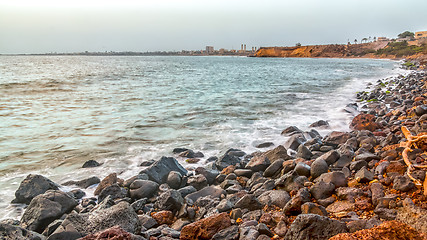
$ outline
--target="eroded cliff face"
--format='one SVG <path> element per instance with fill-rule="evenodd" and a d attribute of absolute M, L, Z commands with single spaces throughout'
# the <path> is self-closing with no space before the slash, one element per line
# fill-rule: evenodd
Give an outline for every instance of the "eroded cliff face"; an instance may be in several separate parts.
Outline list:
<path fill-rule="evenodd" d="M 377 50 L 386 46 L 388 42 L 373 42 L 371 43 L 358 44 L 348 45 L 314 45 L 306 46 L 284 47 L 262 47 L 255 53 L 254 57 L 333 57 L 337 58 L 344 57 L 374 57 L 373 52 Z"/>

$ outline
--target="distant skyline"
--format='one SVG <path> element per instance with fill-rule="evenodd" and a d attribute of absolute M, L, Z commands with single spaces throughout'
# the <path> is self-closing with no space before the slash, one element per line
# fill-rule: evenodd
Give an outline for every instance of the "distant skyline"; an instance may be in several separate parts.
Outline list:
<path fill-rule="evenodd" d="M 421 0 L 308 0 L 291 1 L 279 0 L 266 0 L 262 1 L 246 0 L 124 0 L 119 1 L 107 0 L 76 0 L 72 1 L 52 0 L 0 0 L 0 54 L 101 51 L 134 51 L 138 52 L 157 51 L 201 50 L 208 46 L 240 50 L 240 44 L 246 44 L 247 48 L 266 46 L 294 46 L 297 42 L 304 45 L 346 43 L 348 39 L 352 42 L 367 37 L 395 37 L 403 31 L 427 31 L 427 0 Z"/>

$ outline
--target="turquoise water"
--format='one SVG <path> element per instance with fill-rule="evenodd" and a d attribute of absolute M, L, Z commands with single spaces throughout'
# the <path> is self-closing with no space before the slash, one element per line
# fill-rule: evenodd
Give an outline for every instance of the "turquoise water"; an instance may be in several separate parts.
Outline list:
<path fill-rule="evenodd" d="M 278 145 L 286 140 L 280 136 L 280 131 L 291 124 L 307 130 L 309 124 L 320 119 L 329 120 L 333 129 L 346 130 L 350 116 L 342 111 L 346 104 L 354 101 L 355 92 L 363 89 L 367 82 L 398 73 L 397 63 L 392 61 L 364 59 L 277 59 L 234 57 L 97 57 L 75 56 L 0 56 L 0 186 L 3 190 L 0 194 L 0 207 L 11 216 L 16 216 L 8 205 L 20 181 L 29 173 L 43 174 L 58 182 L 95 175 L 102 177 L 112 172 L 117 172 L 123 177 L 129 177 L 141 170 L 138 166 L 143 160 L 156 159 L 163 155 L 172 155 L 171 150 L 176 147 L 187 147 L 204 153 L 206 157 L 218 155 L 230 148 L 240 148 L 249 153 L 257 149 L 253 147 L 256 143 L 271 141 Z M 104 164 L 95 169 L 80 169 L 81 165 L 91 158 Z"/>

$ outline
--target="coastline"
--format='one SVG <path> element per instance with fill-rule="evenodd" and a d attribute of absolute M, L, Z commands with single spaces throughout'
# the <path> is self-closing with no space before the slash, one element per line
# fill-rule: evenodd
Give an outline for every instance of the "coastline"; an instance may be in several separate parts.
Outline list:
<path fill-rule="evenodd" d="M 73 232 L 65 231 L 64 222 L 68 221 L 77 224 L 72 221 L 73 217 L 84 215 L 93 216 L 102 212 L 107 209 L 117 208 L 121 211 L 129 212 L 129 218 L 135 220 L 132 224 L 128 221 L 125 226 L 120 222 L 109 219 L 131 234 L 138 234 L 142 225 L 145 229 L 145 238 L 165 236 L 172 238 L 193 239 L 192 233 L 202 231 L 209 232 L 203 227 L 213 221 L 216 227 L 214 234 L 220 234 L 220 229 L 229 225 L 227 235 L 240 234 L 265 235 L 279 239 L 292 239 L 297 228 L 296 223 L 305 221 L 313 216 L 303 214 L 312 213 L 329 216 L 329 219 L 337 219 L 360 224 L 364 216 L 368 218 L 372 215 L 364 215 L 356 217 L 353 213 L 360 207 L 358 202 L 374 205 L 376 200 L 388 202 L 389 206 L 381 206 L 373 216 L 382 216 L 386 219 L 392 218 L 395 208 L 391 207 L 390 202 L 395 202 L 393 206 L 412 205 L 403 201 L 396 201 L 399 197 L 385 195 L 374 200 L 374 191 L 380 191 L 379 182 L 383 185 L 383 194 L 388 190 L 386 182 L 381 182 L 380 175 L 373 176 L 373 181 L 376 176 L 378 181 L 368 185 L 364 180 L 354 182 L 354 177 L 364 166 L 366 170 L 376 170 L 381 163 L 378 158 L 374 143 L 381 142 L 377 138 L 388 138 L 382 133 L 371 134 L 361 131 L 350 133 L 341 133 L 320 139 L 316 132 L 305 132 L 293 127 L 292 132 L 284 132 L 290 139 L 284 144 L 287 150 L 293 147 L 299 158 L 293 158 L 285 151 L 280 146 L 270 151 L 249 156 L 237 150 L 232 150 L 207 165 L 205 169 L 197 168 L 194 176 L 186 176 L 187 170 L 183 169 L 177 162 L 169 158 L 163 158 L 154 163 L 139 175 L 131 179 L 121 180 L 112 174 L 102 180 L 98 187 L 98 198 L 85 206 L 81 203 L 77 205 L 69 199 L 70 206 L 65 213 L 73 209 L 78 212 L 68 214 L 64 221 L 52 228 L 52 234 L 77 234 Z M 327 178 L 317 182 L 313 178 L 319 172 L 311 173 L 316 164 L 320 164 L 319 171 L 325 174 L 323 161 L 328 164 L 327 170 L 335 170 L 342 165 L 330 167 L 341 160 L 347 170 L 335 171 L 343 173 L 336 177 L 347 183 L 343 185 L 356 184 L 348 188 L 339 190 L 342 184 L 336 181 L 334 174 L 329 174 L 329 183 Z M 316 216 L 317 221 L 327 225 L 332 224 L 344 232 L 348 231 L 350 227 L 326 218 Z M 39 232 L 41 227 L 33 227 L 34 217 L 23 214 L 30 219 L 21 220 L 21 226 L 27 226 L 28 230 L 35 230 Z M 370 152 L 369 157 L 358 163 L 351 169 L 352 159 Z M 84 229 L 74 226 L 78 233 L 91 234 L 103 229 L 94 228 L 90 230 Z M 37 199 L 58 202 L 47 193 L 42 193 Z M 374 99 L 381 100 L 364 93 L 360 97 L 366 97 L 370 105 L 376 105 Z M 330 203 L 331 189 L 332 183 L 334 187 L 332 192 L 339 198 Z M 46 228 L 45 219 L 39 218 L 35 220 Z M 191 156 L 194 152 L 185 150 L 179 154 Z M 365 192 L 371 190 L 372 196 L 361 194 L 358 188 Z M 330 207 L 333 203 L 335 208 L 347 210 L 333 212 Z M 316 197 L 320 193 L 330 195 L 326 198 Z M 264 176 L 268 168 L 272 172 L 272 176 Z M 373 206 L 360 211 L 368 212 L 373 210 Z M 151 187 L 156 189 L 149 193 L 144 192 Z M 115 205 L 106 208 L 98 207 L 107 204 Z M 280 205 L 280 211 L 275 211 L 274 205 Z M 164 183 L 175 185 L 171 190 Z M 166 171 L 155 166 L 162 166 L 171 171 Z M 305 145 L 300 137 L 304 138 L 309 144 Z M 358 146 L 361 141 L 367 144 L 362 147 Z M 392 131 L 394 137 L 403 137 Z M 71 185 L 85 184 L 80 182 L 75 182 Z M 378 218 L 369 223 L 375 225 Z M 139 223 L 134 219 L 137 212 Z M 218 201 L 208 195 L 219 197 Z M 280 215 L 277 222 L 274 214 Z M 186 225 L 189 220 L 196 223 Z M 298 218 L 295 213 L 303 212 Z M 315 159 L 313 152 L 319 152 Z M 227 165 L 237 165 L 234 169 Z M 371 106 L 369 112 L 377 106 Z M 331 158 L 337 158 L 333 164 Z M 370 175 L 366 171 L 360 174 Z M 167 227 L 161 224 L 165 223 L 172 228 Z M 313 191 L 318 188 L 321 193 Z M 103 200 L 96 204 L 95 200 Z M 49 189 L 55 189 L 53 184 Z M 395 173 L 393 178 L 399 177 Z M 182 182 L 178 186 L 175 182 Z M 186 195 L 194 190 L 198 191 Z M 421 76 L 412 76 L 417 79 Z M 75 191 L 74 197 L 79 194 Z M 32 208 L 31 203 L 27 210 Z M 404 110 L 399 112 L 404 115 Z M 353 174 L 350 170 L 356 170 Z M 222 212 L 227 214 L 215 214 Z M 181 225 L 175 223 L 180 221 Z M 322 184 L 326 182 L 328 186 Z M 398 196 L 408 196 L 404 194 Z M 414 203 L 419 206 L 419 202 Z M 288 200 L 285 204 L 284 199 Z M 108 195 L 112 196 L 110 200 Z"/>

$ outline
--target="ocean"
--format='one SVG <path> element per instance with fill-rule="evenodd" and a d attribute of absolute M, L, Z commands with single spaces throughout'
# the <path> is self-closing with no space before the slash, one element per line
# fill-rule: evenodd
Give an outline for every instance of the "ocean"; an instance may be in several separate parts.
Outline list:
<path fill-rule="evenodd" d="M 379 79 L 404 73 L 397 61 L 365 59 L 316 59 L 225 57 L 189 57 L 155 56 L 151 57 L 111 56 L 0 56 L 0 189 L 0 217 L 5 218 L 18 218 L 22 213 L 22 205 L 9 205 L 21 181 L 30 173 L 43 175 L 58 183 L 95 176 L 102 178 L 113 172 L 126 179 L 137 174 L 143 168 L 138 165 L 143 161 L 173 155 L 186 167 L 202 166 L 208 157 L 222 155 L 228 148 L 237 148 L 249 153 L 266 149 L 256 149 L 256 144 L 272 141 L 276 146 L 287 140 L 279 133 L 291 124 L 308 131 L 309 125 L 318 120 L 328 120 L 332 128 L 319 131 L 323 136 L 333 130 L 347 130 L 352 115 L 342 110 L 346 105 L 354 102 L 356 92 L 364 90 L 368 83 L 373 83 Z M 202 152 L 205 156 L 198 164 L 189 164 L 171 152 L 175 147 L 183 147 Z M 100 162 L 101 167 L 81 169 L 84 162 L 91 159 Z M 93 194 L 93 187 L 86 191 L 89 197 Z"/>

